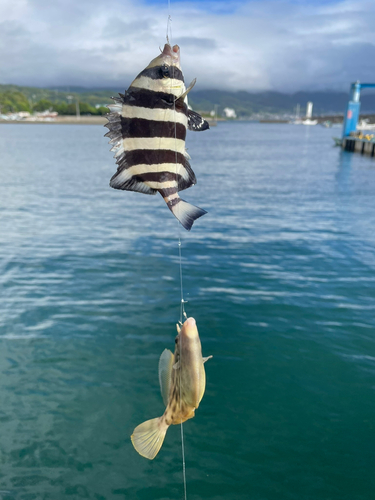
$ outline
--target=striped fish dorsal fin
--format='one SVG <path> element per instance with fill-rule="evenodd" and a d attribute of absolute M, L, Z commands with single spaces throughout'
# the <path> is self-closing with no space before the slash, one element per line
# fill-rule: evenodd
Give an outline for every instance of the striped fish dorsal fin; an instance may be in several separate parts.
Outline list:
<path fill-rule="evenodd" d="M 166 406 L 168 405 L 169 393 L 171 378 L 172 370 L 174 362 L 174 357 L 171 351 L 166 348 L 160 356 L 159 365 L 159 381 L 164 404 Z"/>

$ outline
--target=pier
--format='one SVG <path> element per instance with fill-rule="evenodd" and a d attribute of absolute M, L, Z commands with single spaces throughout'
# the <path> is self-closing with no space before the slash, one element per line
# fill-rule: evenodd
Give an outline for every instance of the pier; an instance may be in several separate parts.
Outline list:
<path fill-rule="evenodd" d="M 363 154 L 367 154 L 374 158 L 375 152 L 375 142 L 374 138 L 368 139 L 356 137 L 352 136 L 354 137 L 349 137 L 343 138 L 342 143 L 342 148 L 346 151 L 353 152 L 357 152 Z"/>
<path fill-rule="evenodd" d="M 343 133 L 341 142 L 341 146 L 345 151 L 356 152 L 363 154 L 367 154 L 373 157 L 375 153 L 375 124 L 373 128 L 363 120 L 362 121 L 364 130 L 360 130 L 362 126 L 358 127 L 358 123 L 360 108 L 360 97 L 361 89 L 368 88 L 375 88 L 375 83 L 361 83 L 358 81 L 351 84 L 349 100 L 344 118 Z M 373 130 L 374 133 L 366 133 L 366 130 Z"/>

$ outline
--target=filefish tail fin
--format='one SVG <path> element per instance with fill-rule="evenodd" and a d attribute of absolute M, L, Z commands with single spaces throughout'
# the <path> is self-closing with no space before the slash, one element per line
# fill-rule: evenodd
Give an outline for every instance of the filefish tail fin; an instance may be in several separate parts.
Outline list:
<path fill-rule="evenodd" d="M 191 204 L 190 204 L 178 197 L 171 202 L 167 202 L 167 204 L 173 214 L 179 221 L 186 230 L 190 231 L 191 228 L 195 220 L 208 213 L 204 210 Z"/>
<path fill-rule="evenodd" d="M 131 437 L 132 442 L 134 447 L 139 454 L 144 457 L 151 460 L 157 455 L 163 443 L 168 426 L 162 417 L 158 417 L 144 422 L 135 428 Z"/>

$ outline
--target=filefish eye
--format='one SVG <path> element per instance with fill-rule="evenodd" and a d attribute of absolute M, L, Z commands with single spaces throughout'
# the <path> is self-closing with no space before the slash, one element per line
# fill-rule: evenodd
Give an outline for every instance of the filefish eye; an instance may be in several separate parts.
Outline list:
<path fill-rule="evenodd" d="M 169 76 L 169 66 L 165 64 L 163 64 L 160 68 L 162 76 L 165 78 L 168 78 Z"/>
<path fill-rule="evenodd" d="M 178 342 L 178 336 L 176 336 L 175 341 L 176 345 Z"/>

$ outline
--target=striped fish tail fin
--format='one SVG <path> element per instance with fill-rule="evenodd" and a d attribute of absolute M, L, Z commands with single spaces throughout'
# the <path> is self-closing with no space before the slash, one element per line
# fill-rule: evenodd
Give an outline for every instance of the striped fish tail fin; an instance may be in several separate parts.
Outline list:
<path fill-rule="evenodd" d="M 159 417 L 144 422 L 135 428 L 131 437 L 133 445 L 137 452 L 142 456 L 151 460 L 157 455 L 163 443 L 168 426 L 163 417 Z"/>
<path fill-rule="evenodd" d="M 183 200 L 176 194 L 173 200 L 165 200 L 169 208 L 173 214 L 179 221 L 186 230 L 190 231 L 191 228 L 195 220 L 208 213 L 204 210 L 191 204 L 190 204 Z"/>

